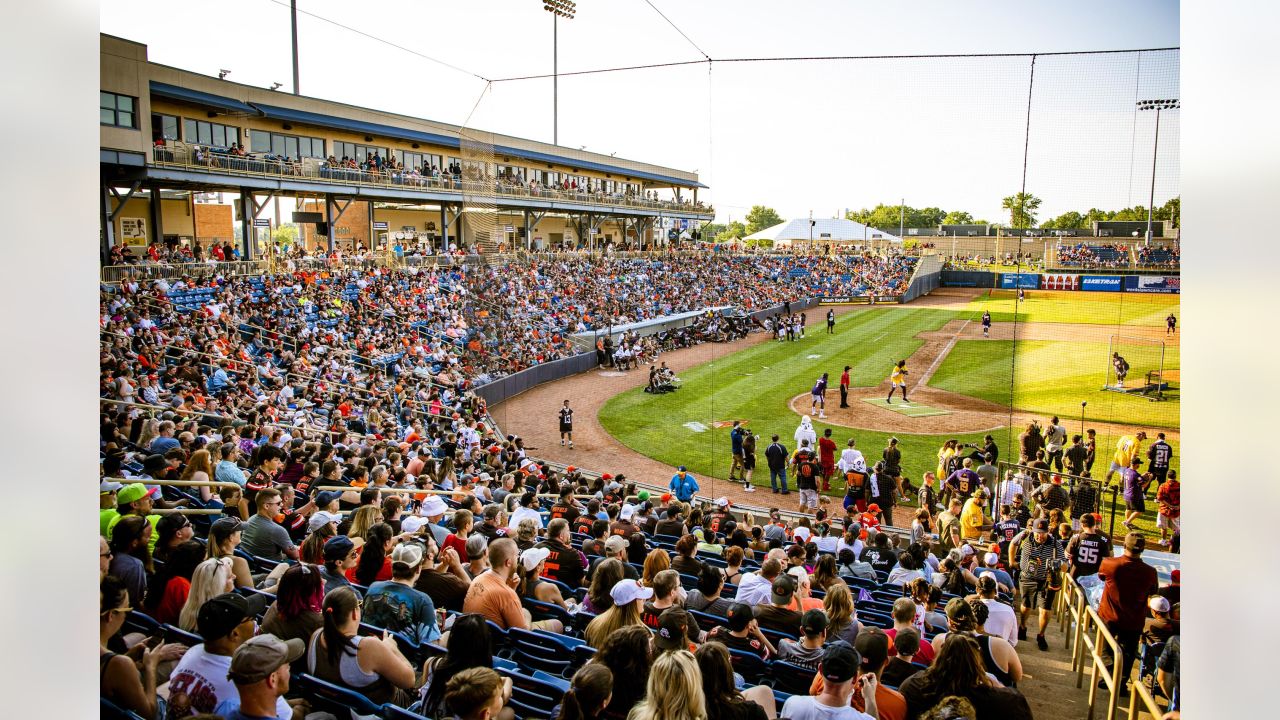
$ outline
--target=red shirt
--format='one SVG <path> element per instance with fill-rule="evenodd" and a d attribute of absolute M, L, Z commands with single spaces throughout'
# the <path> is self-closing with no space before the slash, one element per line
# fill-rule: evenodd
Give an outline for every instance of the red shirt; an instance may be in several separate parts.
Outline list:
<path fill-rule="evenodd" d="M 842 373 L 840 380 L 840 385 L 846 387 L 850 385 L 850 380 L 849 373 L 846 371 Z"/>
<path fill-rule="evenodd" d="M 921 635 L 919 649 L 913 657 L 913 662 L 917 662 L 925 665 L 931 665 L 935 656 L 935 652 L 930 642 Z M 890 639 L 888 650 L 889 657 L 893 657 L 897 655 L 896 647 L 894 645 L 894 641 L 896 637 L 896 628 L 891 628 L 884 631 L 885 635 Z"/>
<path fill-rule="evenodd" d="M 835 452 L 837 447 L 834 441 L 824 436 L 818 439 L 817 443 L 819 451 L 820 461 L 824 467 L 833 467 L 835 463 Z"/>
<path fill-rule="evenodd" d="M 1126 556 L 1105 558 L 1102 562 L 1098 572 L 1098 577 L 1106 582 L 1098 609 L 1098 615 L 1105 622 L 1115 624 L 1118 629 L 1140 631 L 1144 629 L 1148 613 L 1147 598 L 1158 590 L 1158 577 L 1155 569 L 1138 558 Z"/>
<path fill-rule="evenodd" d="M 460 561 L 466 563 L 468 560 L 466 549 L 466 541 L 455 534 L 450 533 L 446 538 L 444 542 L 444 548 L 452 547 L 457 553 Z"/>
<path fill-rule="evenodd" d="M 375 577 L 374 582 L 379 581 L 390 580 L 392 577 L 392 562 L 390 556 L 384 558 L 384 564 Z M 345 574 L 350 583 L 359 584 L 359 581 L 356 576 L 358 566 L 348 569 Z"/>

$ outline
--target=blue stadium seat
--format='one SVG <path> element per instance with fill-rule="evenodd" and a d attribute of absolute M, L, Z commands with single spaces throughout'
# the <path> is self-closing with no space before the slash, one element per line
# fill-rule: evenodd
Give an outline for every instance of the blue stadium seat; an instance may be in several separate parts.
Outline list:
<path fill-rule="evenodd" d="M 769 664 L 769 671 L 773 681 L 773 688 L 791 694 L 807 695 L 811 684 L 816 674 L 816 671 L 788 662 L 775 660 Z"/>
<path fill-rule="evenodd" d="M 345 714 L 378 717 L 382 715 L 382 706 L 374 703 L 359 692 L 333 684 L 309 674 L 302 673 L 292 676 L 291 688 L 312 702 L 313 710 L 327 710 L 334 713 L 340 717 Z"/>
<path fill-rule="evenodd" d="M 106 698 L 100 696 L 100 720 L 144 720 L 141 716 L 131 711 L 117 705 Z"/>
<path fill-rule="evenodd" d="M 730 649 L 730 657 L 734 670 L 743 677 L 744 681 L 751 684 L 759 684 L 768 673 L 769 667 L 765 661 L 757 655 L 740 650 Z"/>
<path fill-rule="evenodd" d="M 700 611 L 696 611 L 690 610 L 689 613 L 695 620 L 701 629 L 708 632 L 719 626 L 727 626 L 728 622 L 726 618 Z"/>
<path fill-rule="evenodd" d="M 531 718 L 551 718 L 553 711 L 560 702 L 564 693 L 558 687 L 547 682 L 522 673 L 503 670 L 497 672 L 512 679 L 513 690 L 510 705 L 519 720 L 527 720 Z"/>
<path fill-rule="evenodd" d="M 382 705 L 381 716 L 382 720 L 430 720 L 426 716 L 401 708 L 390 703 Z"/>
<path fill-rule="evenodd" d="M 203 643 L 203 638 L 195 633 L 188 632 L 176 626 L 167 624 L 163 626 L 164 640 L 167 643 L 180 643 L 192 647 Z"/>

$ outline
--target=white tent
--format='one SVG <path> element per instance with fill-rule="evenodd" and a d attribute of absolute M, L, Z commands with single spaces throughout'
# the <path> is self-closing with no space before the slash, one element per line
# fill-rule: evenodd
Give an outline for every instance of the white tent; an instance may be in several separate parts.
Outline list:
<path fill-rule="evenodd" d="M 802 245 L 812 239 L 815 244 L 824 243 L 844 243 L 901 242 L 901 238 L 854 221 L 845 219 L 813 218 L 812 236 L 810 232 L 810 220 L 806 218 L 798 218 L 759 231 L 748 236 L 743 240 L 772 240 L 775 247 L 789 247 L 793 242 Z"/>

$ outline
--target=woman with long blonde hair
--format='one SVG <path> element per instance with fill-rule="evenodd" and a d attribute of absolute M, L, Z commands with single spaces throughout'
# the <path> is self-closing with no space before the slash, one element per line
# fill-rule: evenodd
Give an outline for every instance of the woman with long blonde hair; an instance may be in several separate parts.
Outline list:
<path fill-rule="evenodd" d="M 706 720 L 706 701 L 702 685 L 701 671 L 693 654 L 684 649 L 661 654 L 652 664 L 646 690 L 646 697 L 633 708 L 628 715 L 628 720 Z"/>
<path fill-rule="evenodd" d="M 845 583 L 837 583 L 830 586 L 823 600 L 824 610 L 829 618 L 828 637 L 833 640 L 844 640 L 852 644 L 862 628 L 861 623 L 857 620 L 853 597 L 850 589 Z"/>
<path fill-rule="evenodd" d="M 209 482 L 214 475 L 214 471 L 210 451 L 203 448 L 192 453 L 182 474 L 180 480 L 188 481 Z M 214 496 L 213 490 L 210 486 L 206 485 L 197 488 L 202 502 L 209 502 Z"/>
<path fill-rule="evenodd" d="M 381 508 L 371 505 L 367 505 L 359 508 L 354 512 L 351 524 L 347 534 L 354 541 L 358 538 L 363 541 L 369 528 L 383 521 Z"/>
<path fill-rule="evenodd" d="M 214 597 L 234 590 L 233 574 L 230 557 L 206 559 L 197 566 L 191 578 L 191 585 L 187 599 L 179 615 L 179 628 L 191 632 L 197 632 L 197 620 L 200 608 L 206 602 Z"/>
<path fill-rule="evenodd" d="M 642 617 L 644 601 L 654 596 L 652 588 L 640 587 L 634 580 L 624 579 L 615 584 L 610 593 L 614 605 L 589 622 L 583 634 L 591 647 L 600 648 L 607 639 L 616 631 L 622 628 L 634 625 L 645 626 Z"/>

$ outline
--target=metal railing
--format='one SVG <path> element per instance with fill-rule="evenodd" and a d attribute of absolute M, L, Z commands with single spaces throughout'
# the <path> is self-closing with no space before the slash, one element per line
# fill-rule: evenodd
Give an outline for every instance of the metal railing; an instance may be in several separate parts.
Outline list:
<path fill-rule="evenodd" d="M 101 283 L 118 283 L 125 280 L 142 281 L 164 279 L 200 279 L 220 275 L 224 277 L 235 277 L 257 275 L 267 272 L 267 262 L 262 260 L 222 262 L 215 261 L 180 263 L 149 263 L 129 265 L 110 265 L 101 268 Z"/>
<path fill-rule="evenodd" d="M 152 147 L 152 162 L 154 166 L 232 174 L 286 179 L 295 178 L 318 182 L 403 188 L 486 196 L 567 201 L 714 216 L 714 208 L 700 204 L 670 202 L 614 193 L 588 192 L 541 187 L 536 188 L 492 179 L 482 181 L 446 174 L 427 176 L 403 169 L 375 171 L 344 167 L 330 167 L 325 160 L 306 158 L 296 161 L 274 156 L 240 156 L 200 149 L 196 151 L 183 143 Z"/>
<path fill-rule="evenodd" d="M 1090 669 L 1089 682 L 1088 720 L 1092 720 L 1099 690 L 1098 681 L 1100 677 L 1109 693 L 1104 719 L 1114 720 L 1119 704 L 1119 692 L 1127 678 L 1120 678 L 1121 669 L 1124 665 L 1121 649 L 1118 642 L 1089 603 L 1083 588 L 1075 578 L 1070 578 L 1059 595 L 1057 609 L 1063 634 L 1068 637 L 1072 654 L 1071 670 L 1076 674 L 1076 688 L 1083 688 L 1086 666 Z M 1141 711 L 1154 718 L 1161 718 L 1165 712 L 1139 677 L 1129 684 L 1128 720 L 1137 720 Z M 1103 647 L 1109 648 L 1112 657 L 1109 665 L 1100 653 Z M 1142 659 L 1134 657 L 1133 662 L 1140 665 Z"/>

